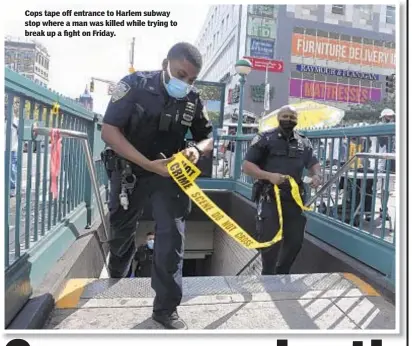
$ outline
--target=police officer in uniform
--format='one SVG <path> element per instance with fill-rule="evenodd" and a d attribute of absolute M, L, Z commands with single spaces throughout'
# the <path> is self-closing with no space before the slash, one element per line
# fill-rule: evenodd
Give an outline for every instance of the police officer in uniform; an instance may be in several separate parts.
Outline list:
<path fill-rule="evenodd" d="M 151 272 L 153 260 L 154 236 L 154 232 L 148 232 L 146 235 L 146 243 L 139 246 L 135 255 L 134 258 L 136 265 L 135 273 L 135 277 L 151 277 Z"/>
<path fill-rule="evenodd" d="M 186 324 L 178 316 L 177 309 L 182 297 L 182 270 L 184 245 L 185 219 L 190 209 L 190 204 L 187 196 L 170 177 L 166 165 L 175 153 L 182 151 L 195 164 L 199 157 L 213 148 L 212 127 L 198 93 L 191 87 L 201 70 L 202 59 L 198 50 L 189 43 L 178 43 L 172 47 L 162 65 L 162 71 L 146 72 L 137 72 L 124 77 L 118 84 L 109 103 L 103 122 L 102 138 L 115 154 L 117 164 L 108 164 L 106 156 L 106 167 L 117 167 L 110 174 L 110 237 L 109 242 L 110 252 L 108 268 L 112 278 L 121 278 L 127 276 L 135 253 L 135 233 L 137 222 L 146 201 L 150 200 L 156 227 L 152 273 L 152 287 L 156 293 L 152 318 L 168 329 L 187 329 Z M 189 128 L 197 145 L 184 149 L 185 136 Z"/>
<path fill-rule="evenodd" d="M 274 197 L 273 186 L 278 185 L 280 192 L 280 197 L 282 205 L 283 221 L 283 240 L 267 248 L 261 249 L 262 267 L 262 275 L 288 274 L 301 248 L 303 242 L 306 219 L 300 208 L 292 198 L 290 184 L 286 179 L 288 175 L 294 178 L 300 188 L 302 199 L 304 194 L 302 176 L 304 168 L 308 169 L 312 179 L 311 186 L 316 189 L 321 183 L 319 162 L 315 156 L 309 139 L 299 133 L 294 129 L 297 124 L 297 112 L 292 106 L 283 106 L 277 114 L 279 124 L 277 128 L 258 134 L 253 140 L 244 160 L 243 167 L 244 173 L 256 179 L 253 189 L 253 198 L 257 203 L 257 239 L 262 242 L 271 240 L 279 230 L 279 216 Z"/>

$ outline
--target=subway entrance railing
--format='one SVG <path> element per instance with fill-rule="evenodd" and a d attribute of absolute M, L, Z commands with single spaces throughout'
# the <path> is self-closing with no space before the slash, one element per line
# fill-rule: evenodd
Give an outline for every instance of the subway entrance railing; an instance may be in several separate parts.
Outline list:
<path fill-rule="evenodd" d="M 395 161 L 397 156 L 393 153 L 356 153 L 352 157 L 339 168 L 335 169 L 334 173 L 327 181 L 323 183 L 321 187 L 312 193 L 310 197 L 308 197 L 304 205 L 309 207 L 325 194 L 324 193 L 331 189 L 332 186 L 337 183 L 340 178 L 346 173 L 350 171 L 352 165 L 359 159 L 365 159 L 388 160 Z M 362 205 L 358 204 L 355 212 L 355 203 L 354 199 L 351 199 L 351 206 L 353 206 L 350 219 L 353 224 L 355 216 L 361 217 L 367 215 L 364 211 L 358 215 L 354 213 L 358 213 L 360 208 L 364 209 L 364 201 Z M 257 252 L 236 275 L 239 276 L 251 266 L 258 257 L 260 252 Z M 360 179 L 367 179 L 368 175 L 367 170 L 364 168 L 364 172 L 360 174 Z M 376 170 L 372 174 L 375 182 L 379 172 Z M 363 201 L 365 200 L 366 191 L 363 191 L 361 196 Z M 357 171 L 354 171 L 353 177 L 356 181 L 357 178 Z M 337 208 L 334 209 L 336 217 Z M 389 172 L 385 173 L 389 176 Z M 388 189 L 388 185 L 386 185 L 386 189 Z M 360 225 L 359 221 L 356 225 Z M 344 195 L 343 200 L 346 200 Z M 316 211 L 316 205 L 314 209 Z"/>
<path fill-rule="evenodd" d="M 10 322 L 55 263 L 78 237 L 80 231 L 87 228 L 100 219 L 98 202 L 92 193 L 96 189 L 89 177 L 86 153 L 79 140 L 67 137 L 62 141 L 62 157 L 58 196 L 54 201 L 51 196 L 49 163 L 50 159 L 49 134 L 46 130 L 43 137 L 32 138 L 31 129 L 35 126 L 42 128 L 58 128 L 63 133 L 70 131 L 85 133 L 96 173 L 97 188 L 104 201 L 107 194 L 107 178 L 100 156 L 104 144 L 101 139 L 101 116 L 88 111 L 76 102 L 44 88 L 5 68 L 6 116 L 4 226 L 5 243 L 6 325 Z M 396 194 L 394 187 L 395 170 L 388 160 L 359 158 L 342 177 L 341 181 L 328 187 L 315 201 L 316 209 L 308 214 L 308 232 L 378 271 L 394 285 L 395 261 L 395 211 L 393 207 Z M 394 153 L 395 126 L 391 124 L 359 127 L 332 128 L 303 131 L 311 140 L 314 150 L 321 162 L 325 182 L 356 152 L 379 152 L 383 146 L 388 153 Z M 198 178 L 198 185 L 205 189 L 226 189 L 250 198 L 253 180 L 241 172 L 241 162 L 254 135 L 230 136 L 219 136 L 216 130 L 211 178 Z M 57 103 L 61 106 L 58 115 L 52 114 L 53 106 Z M 308 197 L 317 192 L 308 190 Z M 238 150 L 238 160 L 233 150 Z M 230 141 L 236 145 L 229 146 Z"/>

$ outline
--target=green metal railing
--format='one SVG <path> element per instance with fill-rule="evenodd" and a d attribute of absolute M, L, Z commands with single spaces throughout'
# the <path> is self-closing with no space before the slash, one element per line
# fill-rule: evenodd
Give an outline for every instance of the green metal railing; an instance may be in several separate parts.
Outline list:
<path fill-rule="evenodd" d="M 77 102 L 38 85 L 11 70 L 5 69 L 5 170 L 4 174 L 5 188 L 4 205 L 5 217 L 4 228 L 5 246 L 4 251 L 6 283 L 6 324 L 27 299 L 33 287 L 39 284 L 44 276 L 69 247 L 83 229 L 89 227 L 96 218 L 96 206 L 92 196 L 92 186 L 87 168 L 86 158 L 79 141 L 72 138 L 63 138 L 62 143 L 60 176 L 58 178 L 58 196 L 53 200 L 50 188 L 50 138 L 49 134 L 33 138 L 31 129 L 34 125 L 82 132 L 86 133 L 92 152 L 94 164 L 96 169 L 99 187 L 107 186 L 107 179 L 100 158 L 101 141 L 100 137 L 99 116 L 89 111 Z M 52 109 L 57 102 L 60 111 L 55 115 Z"/>
<path fill-rule="evenodd" d="M 383 241 L 394 245 L 393 228 L 387 229 L 384 222 L 377 229 L 373 222 L 366 223 L 365 219 L 371 219 L 379 214 L 379 218 L 389 221 L 388 201 L 394 203 L 395 161 L 372 157 L 355 160 L 350 170 L 346 171 L 337 186 L 331 186 L 315 200 L 316 210 L 324 219 L 339 221 L 348 225 L 355 231 L 362 230 Z M 395 128 L 394 124 L 359 127 L 331 128 L 312 131 L 308 130 L 302 132 L 312 141 L 313 151 L 320 161 L 323 180 L 325 182 L 346 162 L 351 158 L 351 154 L 347 147 L 350 142 L 354 144 L 356 149 L 354 153 L 362 152 L 369 153 L 379 153 L 384 145 L 387 153 L 394 153 L 394 142 Z M 222 179 L 234 179 L 238 183 L 251 187 L 253 179 L 245 175 L 241 170 L 241 163 L 254 135 L 244 135 L 242 136 L 225 136 L 217 137 L 215 141 L 215 156 L 213 178 Z M 224 153 L 218 150 L 226 147 L 231 140 L 240 146 L 242 160 L 238 162 L 233 161 L 235 153 L 228 150 Z M 313 196 L 316 192 L 307 187 L 307 197 Z M 230 166 L 234 164 L 235 168 L 232 172 Z M 376 210 L 377 206 L 381 207 L 382 211 Z"/>
<path fill-rule="evenodd" d="M 5 177 L 5 260 L 6 268 L 16 261 L 27 251 L 66 220 L 78 208 L 91 208 L 91 186 L 86 164 L 84 153 L 79 142 L 71 138 L 64 138 L 62 142 L 62 156 L 60 177 L 58 183 L 59 187 L 58 198 L 53 201 L 50 190 L 50 137 L 47 135 L 36 141 L 31 139 L 28 129 L 33 123 L 46 124 L 51 127 L 85 132 L 93 140 L 96 124 L 96 118 L 94 114 L 88 111 L 74 101 L 61 96 L 37 85 L 6 68 L 6 124 Z M 14 168 L 10 159 L 12 149 L 13 139 L 18 132 L 17 147 L 17 163 Z M 105 179 L 102 168 L 101 162 L 97 161 L 96 165 L 99 172 L 99 184 L 105 184 Z M 60 110 L 58 115 L 52 114 L 52 108 L 55 102 L 59 102 Z M 9 184 L 15 175 L 15 189 Z M 16 129 L 12 124 L 18 124 Z M 15 194 L 15 197 L 8 197 Z"/>
<path fill-rule="evenodd" d="M 394 246 L 395 192 L 395 160 L 362 157 L 354 161 L 351 167 L 335 185 L 330 187 L 316 200 L 317 211 L 329 218 L 338 221 L 374 238 Z M 383 153 L 382 149 L 387 153 L 394 153 L 395 133 L 395 124 L 389 125 L 375 125 L 362 127 L 330 129 L 326 131 L 314 131 L 306 132 L 313 144 L 315 154 L 320 158 L 324 182 L 332 177 L 342 165 L 346 162 L 356 153 Z M 308 195 L 313 195 L 317 192 L 308 190 Z"/>
<path fill-rule="evenodd" d="M 96 202 L 103 227 L 105 234 L 105 239 L 100 241 L 107 241 L 109 238 L 109 229 L 105 215 L 103 203 L 100 194 L 99 186 L 98 182 L 99 180 L 96 171 L 90 146 L 88 140 L 88 136 L 86 132 L 82 132 L 64 129 L 58 129 L 59 135 L 63 138 L 68 138 L 77 140 L 81 144 L 82 148 L 82 152 L 85 156 L 86 163 L 92 187 L 96 198 Z M 45 135 L 50 136 L 56 128 L 39 127 L 35 125 L 32 128 L 33 138 L 36 138 L 38 136 Z"/>

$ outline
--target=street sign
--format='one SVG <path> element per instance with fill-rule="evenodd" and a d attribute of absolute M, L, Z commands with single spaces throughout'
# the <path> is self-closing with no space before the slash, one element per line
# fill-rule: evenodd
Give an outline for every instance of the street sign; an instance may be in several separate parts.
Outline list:
<path fill-rule="evenodd" d="M 268 72 L 283 72 L 284 68 L 283 61 L 265 59 L 261 58 L 247 57 L 244 58 L 248 59 L 252 64 L 254 70 L 265 71 L 267 67 L 268 68 Z"/>

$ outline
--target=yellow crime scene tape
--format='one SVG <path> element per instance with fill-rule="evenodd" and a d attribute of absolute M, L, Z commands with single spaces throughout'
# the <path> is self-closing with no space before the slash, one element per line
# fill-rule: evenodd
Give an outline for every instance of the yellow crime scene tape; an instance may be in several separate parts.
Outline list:
<path fill-rule="evenodd" d="M 213 221 L 223 230 L 236 241 L 247 249 L 255 249 L 268 247 L 280 241 L 283 237 L 283 219 L 282 208 L 279 189 L 277 185 L 274 186 L 275 197 L 279 218 L 279 229 L 273 239 L 269 241 L 261 243 L 257 241 L 253 238 L 245 231 L 232 219 L 217 206 L 198 186 L 195 182 L 196 178 L 200 175 L 201 171 L 180 152 L 174 155 L 173 159 L 167 165 L 168 171 L 172 178 L 196 205 Z M 299 192 L 299 188 L 295 180 L 289 176 L 288 179 L 291 185 L 292 195 L 295 201 L 302 210 L 311 210 L 304 206 Z"/>

